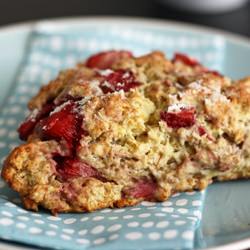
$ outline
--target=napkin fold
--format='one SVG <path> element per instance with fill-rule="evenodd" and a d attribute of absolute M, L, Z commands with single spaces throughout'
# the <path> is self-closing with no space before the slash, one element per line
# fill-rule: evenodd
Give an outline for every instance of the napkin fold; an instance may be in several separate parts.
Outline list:
<path fill-rule="evenodd" d="M 0 238 L 41 247 L 60 249 L 91 249 L 128 250 L 143 249 L 147 250 L 186 249 L 194 248 L 195 232 L 200 223 L 205 192 L 194 192 L 175 194 L 170 200 L 161 203 L 143 202 L 139 206 L 120 209 L 106 209 L 92 213 L 70 214 L 60 214 L 57 218 L 44 211 L 36 213 L 24 210 L 16 193 L 10 190 L 0 178 Z M 2 162 L 11 149 L 20 143 L 16 130 L 19 123 L 27 115 L 26 103 L 38 90 L 41 85 L 54 78 L 61 69 L 74 66 L 76 62 L 81 61 L 89 55 L 98 51 L 110 49 L 127 49 L 139 54 L 146 53 L 158 48 L 170 55 L 175 51 L 182 51 L 197 57 L 209 67 L 220 69 L 223 62 L 222 51 L 224 47 L 223 41 L 219 36 L 212 39 L 205 35 L 177 32 L 170 28 L 156 29 L 145 27 L 133 27 L 128 25 L 118 26 L 113 24 L 107 29 L 105 23 L 68 25 L 56 25 L 52 23 L 45 23 L 35 26 L 27 45 L 26 54 L 20 67 L 19 73 L 15 81 L 15 87 L 11 91 L 1 111 L 0 122 L 0 158 Z"/>

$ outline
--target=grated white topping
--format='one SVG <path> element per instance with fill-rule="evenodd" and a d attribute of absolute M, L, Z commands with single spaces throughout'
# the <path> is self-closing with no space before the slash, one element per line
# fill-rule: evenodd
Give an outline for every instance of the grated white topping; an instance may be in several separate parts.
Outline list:
<path fill-rule="evenodd" d="M 102 76 L 108 76 L 115 71 L 111 70 L 112 69 L 106 69 L 104 70 L 98 70 L 98 73 Z"/>
<path fill-rule="evenodd" d="M 104 81 L 102 84 L 102 86 L 104 86 L 108 88 L 109 88 L 114 91 L 115 90 L 113 85 L 108 82 L 109 81 Z"/>
<path fill-rule="evenodd" d="M 103 93 L 103 92 L 100 87 L 100 81 L 96 80 L 93 80 L 89 82 L 89 86 L 90 86 L 92 90 L 94 90 L 96 95 L 102 95 Z"/>
<path fill-rule="evenodd" d="M 228 100 L 226 96 L 217 91 L 214 91 L 210 98 L 211 102 L 221 102 L 227 104 L 231 103 L 230 102 L 229 98 Z"/>
<path fill-rule="evenodd" d="M 197 81 L 195 81 L 189 84 L 188 86 L 191 90 L 192 89 L 199 91 L 204 91 L 206 93 L 211 93 L 211 90 L 205 86 L 202 86 L 201 83 L 203 83 L 199 80 Z"/>
<path fill-rule="evenodd" d="M 39 111 L 37 108 L 33 110 L 30 114 L 28 118 L 29 120 L 34 121 L 35 121 L 36 118 L 39 112 Z"/>
<path fill-rule="evenodd" d="M 88 96 L 84 97 L 79 101 L 78 102 L 79 105 L 83 106 L 90 100 L 92 96 Z"/>
<path fill-rule="evenodd" d="M 167 110 L 167 112 L 179 112 L 186 108 L 190 108 L 189 106 L 183 103 L 176 103 L 171 105 L 170 105 Z"/>
<path fill-rule="evenodd" d="M 57 106 L 54 110 L 50 112 L 49 116 L 50 116 L 55 113 L 60 112 L 63 108 L 69 104 L 70 104 L 70 100 L 66 102 L 65 102 L 59 106 Z"/>
<path fill-rule="evenodd" d="M 130 76 L 129 72 L 125 72 L 127 73 L 123 74 L 122 78 L 124 79 L 129 77 Z"/>

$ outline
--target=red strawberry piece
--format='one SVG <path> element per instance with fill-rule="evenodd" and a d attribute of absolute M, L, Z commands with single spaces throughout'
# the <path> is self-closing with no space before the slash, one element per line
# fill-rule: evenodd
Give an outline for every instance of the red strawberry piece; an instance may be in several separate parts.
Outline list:
<path fill-rule="evenodd" d="M 134 198 L 153 198 L 154 195 L 157 189 L 157 184 L 152 180 L 142 179 L 144 180 L 140 180 L 135 184 L 136 185 L 125 192 L 130 196 Z"/>
<path fill-rule="evenodd" d="M 81 177 L 87 178 L 88 177 L 94 177 L 99 178 L 101 177 L 98 171 L 91 166 L 86 163 L 81 161 L 77 159 L 69 158 L 62 158 L 62 160 L 57 161 L 57 171 L 62 179 L 65 180 L 72 178 Z"/>
<path fill-rule="evenodd" d="M 50 102 L 50 103 L 45 104 L 41 110 L 40 111 L 36 110 L 33 111 L 19 127 L 18 130 L 20 139 L 25 140 L 28 138 L 28 137 L 32 132 L 34 128 L 39 121 L 41 119 L 47 115 L 54 107 L 54 104 Z"/>
<path fill-rule="evenodd" d="M 187 128 L 193 126 L 195 123 L 195 109 L 193 108 L 182 108 L 181 111 L 177 112 L 170 112 L 162 111 L 160 115 L 161 119 L 165 121 L 169 127 L 174 128 L 183 128 L 181 127 Z"/>
<path fill-rule="evenodd" d="M 100 86 L 104 93 L 110 93 L 116 91 L 123 90 L 126 92 L 133 88 L 135 88 L 141 85 L 140 83 L 136 81 L 134 76 L 132 72 L 130 71 L 120 70 L 116 70 L 105 77 Z"/>
<path fill-rule="evenodd" d="M 206 135 L 207 138 L 212 141 L 214 140 L 207 132 L 204 127 L 200 126 L 198 126 L 198 132 L 200 136 Z"/>
<path fill-rule="evenodd" d="M 200 64 L 197 60 L 186 55 L 181 53 L 177 53 L 174 55 L 173 62 L 175 62 L 179 61 L 187 65 L 192 67 L 196 66 L 200 66 Z"/>
<path fill-rule="evenodd" d="M 206 134 L 207 134 L 207 133 L 204 127 L 200 126 L 198 126 L 198 131 L 200 136 L 202 136 Z"/>
<path fill-rule="evenodd" d="M 77 106 L 76 102 L 70 101 L 65 102 L 58 111 L 54 110 L 52 114 L 39 122 L 36 128 L 37 131 L 40 135 L 42 139 L 54 139 L 60 141 L 64 140 L 70 150 L 75 146 L 75 144 L 79 139 L 78 132 L 81 131 L 81 125 L 82 117 L 76 112 Z"/>
<path fill-rule="evenodd" d="M 123 58 L 129 58 L 133 56 L 131 52 L 123 50 L 118 51 L 112 50 L 111 51 L 101 52 L 94 55 L 88 58 L 85 64 L 87 68 L 88 67 L 91 68 L 106 69 L 110 68 L 115 62 Z"/>

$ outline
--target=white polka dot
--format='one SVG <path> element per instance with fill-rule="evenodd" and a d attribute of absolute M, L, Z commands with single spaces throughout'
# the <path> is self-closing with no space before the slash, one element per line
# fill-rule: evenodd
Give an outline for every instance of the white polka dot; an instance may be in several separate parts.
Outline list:
<path fill-rule="evenodd" d="M 0 148 L 5 148 L 7 144 L 4 142 L 0 142 Z M 4 182 L 1 182 L 0 180 L 0 188 L 1 188 L 5 186 Z"/>
<path fill-rule="evenodd" d="M 178 212 L 182 214 L 184 214 L 188 213 L 188 209 L 182 208 L 177 209 Z"/>
<path fill-rule="evenodd" d="M 14 223 L 14 221 L 12 219 L 8 218 L 1 218 L 0 221 L 0 225 L 7 226 L 8 226 Z"/>
<path fill-rule="evenodd" d="M 79 244 L 89 244 L 89 240 L 87 239 L 80 238 L 76 240 Z"/>
<path fill-rule="evenodd" d="M 171 213 L 175 210 L 174 209 L 173 207 L 165 207 L 161 209 L 161 211 L 169 213 Z"/>
<path fill-rule="evenodd" d="M 198 210 L 197 210 L 192 213 L 196 216 L 197 216 L 198 219 L 201 219 L 202 215 L 200 211 Z"/>
<path fill-rule="evenodd" d="M 195 194 L 197 192 L 191 191 L 193 192 L 188 192 L 184 193 L 187 195 L 191 195 L 190 196 Z"/>
<path fill-rule="evenodd" d="M 197 218 L 195 217 L 188 217 L 186 218 L 193 221 L 197 221 Z"/>
<path fill-rule="evenodd" d="M 29 227 L 29 233 L 34 234 L 38 234 L 42 232 L 43 231 L 39 228 L 35 227 L 31 227 L 30 229 Z"/>
<path fill-rule="evenodd" d="M 171 217 L 175 218 L 179 218 L 181 216 L 174 214 L 172 214 Z"/>
<path fill-rule="evenodd" d="M 113 210 L 109 209 L 104 209 L 99 212 L 103 213 L 109 213 Z"/>
<path fill-rule="evenodd" d="M 120 236 L 118 234 L 114 234 L 110 236 L 109 239 L 110 240 L 114 240 L 118 238 Z"/>
<path fill-rule="evenodd" d="M 6 202 L 5 205 L 9 207 L 16 207 L 16 205 L 10 202 Z M 26 212 L 27 214 L 27 211 L 22 209 L 18 209 L 18 211 L 21 210 Z"/>
<path fill-rule="evenodd" d="M 53 221 L 59 221 L 62 219 L 60 217 L 52 216 L 48 216 L 47 219 Z"/>
<path fill-rule="evenodd" d="M 148 213 L 142 213 L 144 214 L 139 214 L 138 217 L 141 218 L 146 218 L 150 216 L 152 214 Z"/>
<path fill-rule="evenodd" d="M 134 215 L 126 215 L 122 217 L 125 219 L 130 219 L 134 217 Z"/>
<path fill-rule="evenodd" d="M 182 238 L 183 238 L 187 240 L 193 240 L 194 236 L 194 232 L 192 231 L 186 231 L 182 233 Z"/>
<path fill-rule="evenodd" d="M 132 240 L 137 240 L 141 238 L 142 238 L 143 234 L 142 236 L 142 233 L 138 232 L 129 232 L 131 233 L 127 233 L 125 236 L 127 239 Z"/>
<path fill-rule="evenodd" d="M 62 222 L 64 222 L 64 224 L 72 224 L 76 222 L 76 219 L 74 218 L 68 218 L 70 219 L 66 219 Z"/>
<path fill-rule="evenodd" d="M 103 232 L 105 228 L 103 225 L 99 225 L 95 227 L 91 230 L 92 235 L 93 234 L 98 234 Z"/>
<path fill-rule="evenodd" d="M 14 216 L 9 212 L 7 211 L 2 211 L 1 213 L 5 216 L 12 217 Z"/>
<path fill-rule="evenodd" d="M 92 242 L 96 245 L 100 245 L 104 243 L 105 243 L 106 239 L 104 238 L 99 238 L 97 239 Z"/>
<path fill-rule="evenodd" d="M 109 220 L 115 220 L 119 218 L 116 216 L 111 216 L 113 217 L 108 217 Z"/>
<path fill-rule="evenodd" d="M 57 51 L 62 49 L 63 43 L 62 39 L 58 37 L 56 37 L 52 39 L 51 42 L 51 46 L 52 50 L 53 50 Z"/>
<path fill-rule="evenodd" d="M 16 119 L 12 118 L 10 118 L 6 120 L 6 124 L 9 125 L 13 125 L 17 122 Z M 18 132 L 15 131 L 11 131 L 16 133 Z"/>
<path fill-rule="evenodd" d="M 84 230 L 81 230 L 77 233 L 82 236 L 84 235 L 89 231 L 86 229 L 82 229 Z"/>
<path fill-rule="evenodd" d="M 44 224 L 45 222 L 41 220 L 35 219 L 34 222 L 38 224 Z"/>
<path fill-rule="evenodd" d="M 138 207 L 137 207 L 133 208 L 130 209 L 133 211 L 138 211 L 142 209 Z"/>
<path fill-rule="evenodd" d="M 166 202 L 162 202 L 162 205 L 168 207 L 168 206 L 172 206 L 173 203 L 169 201 L 164 201 Z"/>
<path fill-rule="evenodd" d="M 11 107 L 9 111 L 11 112 L 9 113 L 16 114 L 21 111 L 19 106 L 14 106 L 12 107 Z"/>
<path fill-rule="evenodd" d="M 202 201 L 198 200 L 196 200 L 192 202 L 192 205 L 195 206 L 201 206 L 202 205 Z"/>
<path fill-rule="evenodd" d="M 24 221 L 29 221 L 29 218 L 25 216 L 17 216 L 18 219 Z"/>
<path fill-rule="evenodd" d="M 155 213 L 154 215 L 158 217 L 165 217 L 167 215 L 163 213 Z"/>
<path fill-rule="evenodd" d="M 65 234 L 61 234 L 60 237 L 65 240 L 71 240 L 71 237 L 70 236 Z"/>
<path fill-rule="evenodd" d="M 175 230 L 168 230 L 164 232 L 164 238 L 168 239 L 172 239 L 176 237 L 177 235 L 177 231 Z"/>
<path fill-rule="evenodd" d="M 48 230 L 50 231 L 46 231 L 45 234 L 49 236 L 55 236 L 56 234 L 56 232 L 54 231 Z"/>
<path fill-rule="evenodd" d="M 149 228 L 153 226 L 154 224 L 154 222 L 150 221 L 144 223 L 143 222 L 142 227 L 147 228 Z"/>
<path fill-rule="evenodd" d="M 106 230 L 109 232 L 114 232 L 119 230 L 123 227 L 119 224 L 115 224 L 111 226 Z"/>
<path fill-rule="evenodd" d="M 181 220 L 177 220 L 176 222 L 175 220 L 175 225 L 182 225 L 186 224 L 186 221 Z"/>
<path fill-rule="evenodd" d="M 176 194 L 172 195 L 172 197 L 176 197 L 180 196 L 180 193 L 174 193 Z"/>
<path fill-rule="evenodd" d="M 0 136 L 4 136 L 7 132 L 8 131 L 4 128 L 0 128 Z"/>
<path fill-rule="evenodd" d="M 147 207 L 149 206 L 153 206 L 157 203 L 154 202 L 144 201 L 140 204 Z"/>
<path fill-rule="evenodd" d="M 92 219 L 94 221 L 99 221 L 104 219 L 104 217 L 102 216 L 97 216 Z"/>
<path fill-rule="evenodd" d="M 118 209 L 114 210 L 114 213 L 120 213 L 125 212 L 125 209 Z"/>
<path fill-rule="evenodd" d="M 129 227 L 138 227 L 139 225 L 139 223 L 137 222 L 131 222 L 126 225 Z"/>
<path fill-rule="evenodd" d="M 82 222 L 87 221 L 89 218 L 88 217 L 84 217 L 79 220 Z"/>
<path fill-rule="evenodd" d="M 58 226 L 54 224 L 49 224 L 49 227 L 54 228 L 58 228 Z"/>
<path fill-rule="evenodd" d="M 34 217 L 41 217 L 41 215 L 37 213 L 32 213 L 30 214 Z"/>
<path fill-rule="evenodd" d="M 157 208 L 158 207 L 151 206 L 153 207 L 147 207 L 148 210 L 153 210 Z"/>
<path fill-rule="evenodd" d="M 148 238 L 152 240 L 156 240 L 160 239 L 160 233 L 154 232 L 152 232 L 148 234 Z"/>
<path fill-rule="evenodd" d="M 169 223 L 168 221 L 162 221 L 156 224 L 157 229 L 158 228 L 163 228 L 168 227 Z"/>
<path fill-rule="evenodd" d="M 187 199 L 180 199 L 178 200 L 177 200 L 175 204 L 178 206 L 183 206 L 187 205 L 187 201 L 188 203 Z"/>
<path fill-rule="evenodd" d="M 26 228 L 26 224 L 22 223 L 18 223 L 17 222 L 16 227 L 22 229 Z"/>
<path fill-rule="evenodd" d="M 62 229 L 63 232 L 69 234 L 73 234 L 75 232 L 74 229 L 70 229 L 64 228 L 66 229 Z"/>

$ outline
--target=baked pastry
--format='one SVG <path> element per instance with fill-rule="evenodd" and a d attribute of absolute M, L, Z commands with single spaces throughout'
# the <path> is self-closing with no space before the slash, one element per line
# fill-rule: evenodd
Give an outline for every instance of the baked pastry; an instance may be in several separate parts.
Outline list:
<path fill-rule="evenodd" d="M 166 59 L 163 53 L 157 51 L 141 57 L 135 57 L 128 51 L 109 51 L 94 55 L 74 68 L 61 72 L 57 78 L 44 87 L 40 91 L 29 103 L 31 114 L 19 127 L 20 138 L 27 142 L 13 150 L 5 161 L 2 176 L 10 186 L 20 194 L 24 205 L 27 209 L 38 210 L 39 206 L 49 209 L 52 213 L 92 211 L 108 207 L 121 207 L 134 205 L 143 200 L 164 201 L 177 192 L 203 189 L 214 180 L 222 181 L 250 177 L 250 78 L 234 81 L 206 68 L 194 59 L 182 54 L 176 54 L 172 60 Z"/>

